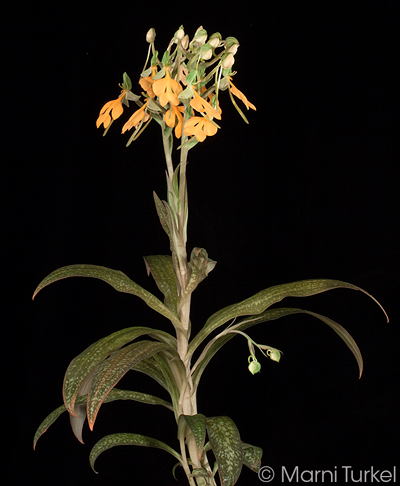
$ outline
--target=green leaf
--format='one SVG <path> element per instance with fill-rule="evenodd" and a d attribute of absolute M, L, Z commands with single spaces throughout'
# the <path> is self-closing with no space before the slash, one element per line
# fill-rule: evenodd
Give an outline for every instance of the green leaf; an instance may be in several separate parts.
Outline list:
<path fill-rule="evenodd" d="M 135 364 L 165 349 L 167 345 L 162 343 L 151 341 L 139 341 L 123 348 L 116 352 L 111 354 L 109 358 L 101 362 L 96 370 L 91 389 L 89 393 L 87 409 L 87 416 L 90 429 L 93 430 L 93 426 L 100 407 L 104 399 L 110 391 L 118 382 Z"/>
<path fill-rule="evenodd" d="M 226 307 L 218 311 L 209 318 L 203 327 L 189 345 L 188 355 L 191 356 L 200 343 L 213 331 L 230 320 L 240 316 L 247 316 L 260 314 L 272 305 L 280 301 L 286 297 L 305 297 L 313 295 L 337 288 L 344 288 L 358 290 L 364 293 L 374 300 L 381 308 L 387 317 L 385 311 L 376 299 L 362 289 L 354 285 L 336 280 L 315 279 L 313 280 L 306 280 L 274 286 L 266 289 L 243 301 Z"/>
<path fill-rule="evenodd" d="M 215 417 L 207 418 L 207 430 L 210 440 L 211 447 L 216 458 L 221 484 L 223 486 L 233 486 L 237 481 L 241 472 L 243 460 L 243 454 L 239 431 L 232 419 L 226 416 Z"/>
<path fill-rule="evenodd" d="M 126 72 L 124 72 L 123 77 L 123 88 L 129 91 L 132 89 L 132 84 L 130 79 Z"/>
<path fill-rule="evenodd" d="M 115 388 L 113 388 L 104 400 L 104 403 L 108 403 L 117 400 L 131 400 L 154 405 L 161 405 L 173 411 L 172 404 L 164 400 L 154 396 L 139 392 L 127 390 L 122 390 Z M 61 414 L 67 411 L 64 403 L 45 418 L 38 428 L 34 436 L 33 447 L 35 449 L 38 440 L 55 421 Z M 86 405 L 87 401 L 87 395 L 79 397 L 76 401 L 76 405 Z"/>
<path fill-rule="evenodd" d="M 179 403 L 180 393 L 178 385 L 182 380 L 185 376 L 185 369 L 179 357 L 173 360 L 169 360 L 164 353 L 159 353 L 154 356 L 157 363 L 162 372 L 165 381 L 167 385 L 167 389 L 171 397 L 172 403 L 174 408 L 176 421 L 178 421 L 178 417 Z"/>
<path fill-rule="evenodd" d="M 74 411 L 76 415 L 69 414 L 70 421 L 71 427 L 76 438 L 83 444 L 82 432 L 84 423 L 86 419 L 86 401 L 85 404 L 75 404 Z M 78 397 L 82 396 L 86 396 L 89 392 L 92 385 L 96 369 L 94 369 L 86 378 L 82 384 L 80 388 L 78 393 Z"/>
<path fill-rule="evenodd" d="M 261 466 L 261 460 L 263 452 L 260 447 L 250 445 L 242 442 L 243 460 L 243 464 L 250 468 L 253 471 L 258 473 Z"/>
<path fill-rule="evenodd" d="M 145 327 L 131 327 L 116 332 L 99 340 L 90 346 L 72 360 L 67 370 L 64 378 L 63 391 L 64 402 L 69 413 L 75 416 L 74 406 L 75 400 L 83 383 L 86 378 L 96 367 L 101 362 L 111 353 L 118 350 L 123 346 L 141 336 L 146 334 L 169 345 L 171 350 L 176 349 L 176 339 L 166 332 Z"/>
<path fill-rule="evenodd" d="M 165 206 L 167 203 L 160 200 L 155 192 L 153 192 L 153 195 L 157 212 L 158 215 L 161 223 L 162 227 L 167 234 L 171 243 L 171 231 L 169 225 L 169 217 L 168 212 Z"/>
<path fill-rule="evenodd" d="M 193 378 L 194 386 L 197 387 L 201 376 L 205 368 L 211 359 L 222 346 L 236 335 L 228 330 L 236 330 L 243 331 L 255 325 L 268 321 L 275 320 L 288 315 L 302 313 L 311 315 L 315 317 L 331 327 L 345 343 L 351 351 L 355 357 L 359 367 L 359 376 L 361 377 L 363 366 L 362 355 L 357 345 L 351 335 L 340 325 L 331 319 L 313 312 L 301 309 L 293 308 L 279 308 L 275 309 L 270 309 L 259 315 L 242 319 L 225 331 L 228 331 L 219 337 L 214 338 L 199 358 L 193 367 Z"/>
<path fill-rule="evenodd" d="M 172 257 L 168 255 L 153 255 L 144 257 L 148 273 L 149 275 L 151 273 L 159 289 L 164 295 L 165 299 L 164 300 L 165 305 L 175 314 L 177 314 L 177 303 L 178 299 L 177 286 L 177 280 L 173 265 Z"/>
<path fill-rule="evenodd" d="M 133 371 L 137 371 L 147 375 L 153 379 L 161 385 L 164 389 L 168 391 L 168 387 L 161 369 L 154 357 L 150 357 L 141 361 L 135 365 L 132 369 Z"/>
<path fill-rule="evenodd" d="M 34 299 L 38 292 L 46 286 L 61 279 L 75 276 L 96 278 L 104 281 L 109 284 L 118 291 L 135 295 L 145 301 L 148 306 L 167 318 L 173 323 L 175 327 L 184 331 L 177 316 L 169 309 L 156 297 L 151 293 L 140 286 L 127 277 L 124 273 L 104 267 L 100 266 L 81 264 L 62 267 L 49 274 L 39 285 L 34 292 L 32 299 Z"/>
<path fill-rule="evenodd" d="M 181 415 L 185 420 L 190 429 L 193 434 L 197 447 L 199 460 L 202 457 L 205 440 L 206 434 L 206 417 L 202 414 L 191 415 Z"/>
<path fill-rule="evenodd" d="M 195 69 L 188 73 L 186 77 L 186 81 L 187 85 L 191 85 L 192 84 L 196 81 L 198 75 L 198 71 Z M 192 98 L 193 96 L 193 90 L 192 92 Z"/>
<path fill-rule="evenodd" d="M 106 436 L 96 443 L 92 449 L 89 458 L 90 464 L 94 472 L 97 474 L 97 471 L 93 468 L 96 460 L 100 454 L 109 449 L 116 446 L 129 445 L 157 448 L 164 450 L 172 455 L 181 463 L 182 459 L 180 455 L 176 451 L 166 444 L 158 440 L 142 435 L 130 433 L 119 433 Z"/>

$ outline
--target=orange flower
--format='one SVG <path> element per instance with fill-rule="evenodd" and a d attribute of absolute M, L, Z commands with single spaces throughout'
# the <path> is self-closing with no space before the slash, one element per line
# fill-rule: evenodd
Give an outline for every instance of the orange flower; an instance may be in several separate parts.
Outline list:
<path fill-rule="evenodd" d="M 159 98 L 159 102 L 163 107 L 169 102 L 175 106 L 179 105 L 180 101 L 177 95 L 182 92 L 183 88 L 179 83 L 170 77 L 169 71 L 169 67 L 165 67 L 165 77 L 155 81 L 154 82 L 152 87 L 154 92 Z"/>
<path fill-rule="evenodd" d="M 147 100 L 142 107 L 138 110 L 134 112 L 132 116 L 129 119 L 124 125 L 122 129 L 122 133 L 125 133 L 125 131 L 129 130 L 133 127 L 137 128 L 137 126 L 141 121 L 145 122 L 149 119 L 149 115 L 145 110 L 145 109 L 148 102 Z"/>
<path fill-rule="evenodd" d="M 184 129 L 184 134 L 188 136 L 194 135 L 199 142 L 205 141 L 206 136 L 211 136 L 216 134 L 218 129 L 216 125 L 211 122 L 211 121 L 204 117 L 193 116 L 185 122 Z"/>
<path fill-rule="evenodd" d="M 155 94 L 152 88 L 152 86 L 154 82 L 153 78 L 156 73 L 156 66 L 152 66 L 152 74 L 153 75 L 142 78 L 139 82 L 140 86 L 147 92 L 150 98 L 154 98 Z"/>
<path fill-rule="evenodd" d="M 170 109 L 165 113 L 164 118 L 166 125 L 170 127 L 175 127 L 175 137 L 180 138 L 182 134 L 183 122 L 183 118 L 182 113 L 184 110 L 184 106 L 179 106 L 179 107 L 172 105 Z"/>
<path fill-rule="evenodd" d="M 212 104 L 213 100 L 216 95 L 213 93 L 209 95 L 208 98 L 209 103 Z M 219 102 L 217 99 L 217 108 L 216 108 L 219 114 L 222 115 L 222 108 L 221 110 Z"/>
<path fill-rule="evenodd" d="M 119 97 L 115 100 L 110 101 L 101 108 L 99 116 L 96 122 L 97 129 L 103 124 L 105 130 L 110 125 L 112 120 L 116 120 L 123 112 L 122 102 L 128 90 L 124 89 Z"/>
<path fill-rule="evenodd" d="M 234 86 L 231 80 L 231 77 L 228 76 L 230 85 L 230 92 L 241 100 L 245 105 L 248 111 L 249 108 L 256 110 L 256 107 L 251 103 L 248 100 L 244 94 Z"/>
<path fill-rule="evenodd" d="M 219 112 L 215 109 L 203 98 L 198 94 L 194 86 L 192 86 L 194 97 L 190 102 L 190 105 L 197 111 L 203 113 L 205 112 L 211 120 L 214 117 L 221 120 L 221 116 Z"/>

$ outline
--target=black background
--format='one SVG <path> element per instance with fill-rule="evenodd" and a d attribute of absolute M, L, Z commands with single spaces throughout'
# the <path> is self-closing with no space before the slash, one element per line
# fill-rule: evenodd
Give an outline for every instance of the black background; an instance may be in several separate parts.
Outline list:
<path fill-rule="evenodd" d="M 45 288 L 32 303 L 31 294 L 42 278 L 60 266 L 76 263 L 98 264 L 120 270 L 150 291 L 158 292 L 145 270 L 142 255 L 168 253 L 168 242 L 153 207 L 152 190 L 165 199 L 164 163 L 159 126 L 154 122 L 129 149 L 120 128 L 129 115 L 126 110 L 104 139 L 94 125 L 102 104 L 117 97 L 124 70 L 135 82 L 142 69 L 147 50 L 145 35 L 150 26 L 157 30 L 156 47 L 161 53 L 181 23 L 190 37 L 201 24 L 208 32 L 237 37 L 241 45 L 237 54 L 235 83 L 257 107 L 257 112 L 246 112 L 251 124 L 246 126 L 223 92 L 221 130 L 190 152 L 188 171 L 189 197 L 189 249 L 203 246 L 218 265 L 193 295 L 192 318 L 194 333 L 214 311 L 273 285 L 308 278 L 330 278 L 348 281 L 367 290 L 381 302 L 390 316 L 390 324 L 372 300 L 358 292 L 339 290 L 307 299 L 287 299 L 284 305 L 314 310 L 340 322 L 354 337 L 363 353 L 365 369 L 360 381 L 353 355 L 330 329 L 309 316 L 294 316 L 254 328 L 250 333 L 255 341 L 283 349 L 284 355 L 279 365 L 261 357 L 262 372 L 254 377 L 247 371 L 248 343 L 238 336 L 213 359 L 199 386 L 198 411 L 207 415 L 229 415 L 237 424 L 243 440 L 264 448 L 263 465 L 291 469 L 337 469 L 350 464 L 355 470 L 392 469 L 398 462 L 398 215 L 398 160 L 399 106 L 396 80 L 399 48 L 395 2 L 270 2 L 250 8 L 250 4 L 156 3 L 83 4 L 76 10 L 67 1 L 32 8 L 17 2 L 4 18 L 7 43 L 3 58 L 3 195 L 4 291 L 2 416 L 7 428 L 3 440 L 13 455 L 6 468 L 8 484 L 76 484 L 97 485 L 129 481 L 133 484 L 176 484 L 170 473 L 175 460 L 162 451 L 137 448 L 115 448 L 97 459 L 97 477 L 88 464 L 89 449 L 104 435 L 116 432 L 137 432 L 177 445 L 174 421 L 168 410 L 137 403 L 114 403 L 102 406 L 94 431 L 84 430 L 85 446 L 78 443 L 71 432 L 67 416 L 62 416 L 31 450 L 33 434 L 44 417 L 61 403 L 62 376 L 72 358 L 93 342 L 123 327 L 146 325 L 172 331 L 171 325 L 137 298 L 117 292 L 99 280 L 69 279 Z M 138 373 L 125 376 L 119 386 L 165 396 L 162 390 Z M 244 469 L 238 484 L 261 484 L 256 474 Z"/>

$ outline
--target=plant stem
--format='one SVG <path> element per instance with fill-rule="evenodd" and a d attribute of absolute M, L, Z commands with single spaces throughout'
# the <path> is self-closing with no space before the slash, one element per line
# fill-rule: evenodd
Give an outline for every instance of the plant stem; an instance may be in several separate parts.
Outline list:
<path fill-rule="evenodd" d="M 190 317 L 191 295 L 184 295 L 190 278 L 190 271 L 187 259 L 186 245 L 187 241 L 187 225 L 188 209 L 186 172 L 188 149 L 184 147 L 187 137 L 182 133 L 180 157 L 178 195 L 173 189 L 171 197 L 173 201 L 174 220 L 177 225 L 177 234 L 172 239 L 173 250 L 177 257 L 177 264 L 174 264 L 181 300 L 178 310 L 178 315 L 184 331 L 177 331 L 177 352 L 185 367 L 184 385 L 180 387 L 180 394 L 178 415 L 192 415 L 197 414 L 196 394 L 193 385 L 191 373 L 191 359 L 187 357 L 190 328 Z M 192 433 L 188 433 L 185 441 L 180 439 L 180 444 L 184 470 L 188 479 L 190 486 L 206 486 L 208 481 L 203 477 L 190 477 L 191 472 L 186 453 L 187 448 L 193 470 L 203 468 L 199 458 L 195 439 Z M 174 187 L 173 183 L 174 171 L 172 159 L 172 145 L 171 137 L 162 135 L 170 189 Z M 185 110 L 185 122 L 189 112 Z"/>

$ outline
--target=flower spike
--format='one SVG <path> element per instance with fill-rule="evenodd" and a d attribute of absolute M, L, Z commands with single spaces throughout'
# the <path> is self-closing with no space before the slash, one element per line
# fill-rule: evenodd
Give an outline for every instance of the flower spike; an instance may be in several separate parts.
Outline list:
<path fill-rule="evenodd" d="M 123 125 L 122 133 L 136 128 L 128 143 L 135 140 L 153 118 L 162 126 L 164 137 L 173 130 L 176 138 L 182 139 L 177 149 L 189 150 L 208 136 L 214 136 L 220 127 L 214 121 L 222 119 L 222 111 L 220 107 L 220 93 L 227 89 L 232 102 L 243 119 L 248 123 L 247 119 L 233 97 L 238 98 L 245 104 L 246 108 L 256 110 L 255 106 L 249 102 L 245 95 L 232 83 L 231 77 L 235 74 L 232 70 L 239 42 L 234 36 L 223 39 L 221 34 L 217 32 L 208 37 L 207 31 L 200 26 L 190 41 L 183 27 L 179 26 L 160 60 L 155 45 L 155 29 L 150 29 L 145 36 L 149 46 L 145 64 L 139 82 L 144 99 L 133 94 L 131 81 L 125 72 L 124 75 L 121 94 L 116 100 L 109 101 L 102 108 L 96 123 L 97 127 L 103 124 L 106 132 L 114 121 L 123 114 L 123 104 L 129 107 L 129 101 L 135 101 L 139 107 Z M 168 141 L 167 145 L 173 142 Z"/>

